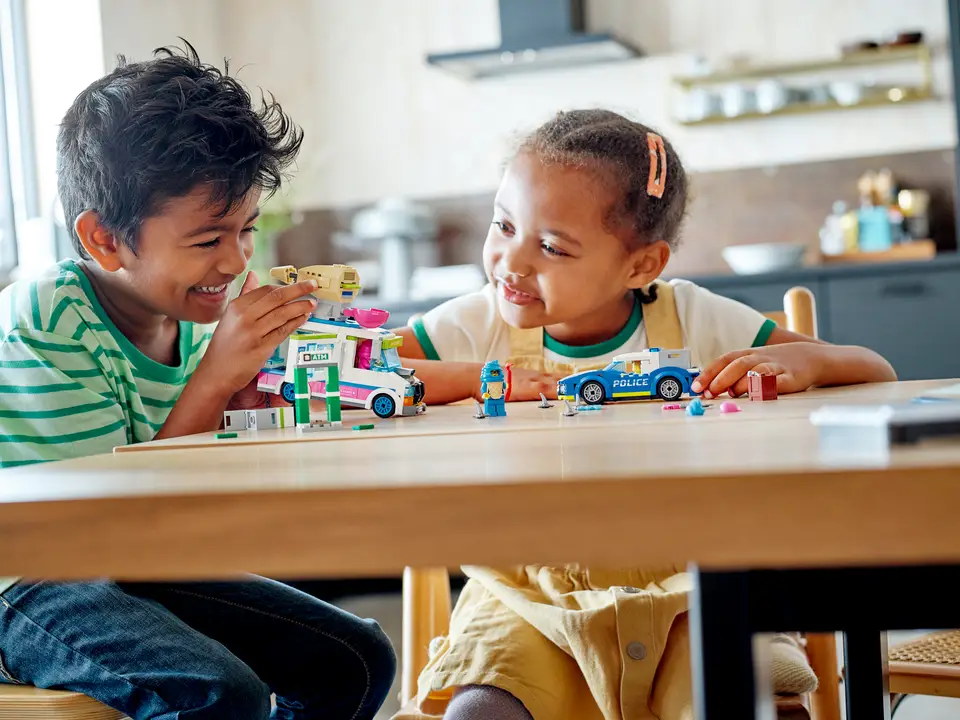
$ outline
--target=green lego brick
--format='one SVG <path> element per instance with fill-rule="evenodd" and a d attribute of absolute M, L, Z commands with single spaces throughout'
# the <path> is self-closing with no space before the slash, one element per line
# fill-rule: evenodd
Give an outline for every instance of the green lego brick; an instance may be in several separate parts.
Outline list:
<path fill-rule="evenodd" d="M 365 430 L 370 430 L 375 428 L 375 424 L 362 424 L 358 425 L 355 425 L 351 428 L 356 431 Z"/>
<path fill-rule="evenodd" d="M 215 439 L 226 439 L 237 438 L 238 434 L 235 432 L 220 432 L 215 435 Z"/>

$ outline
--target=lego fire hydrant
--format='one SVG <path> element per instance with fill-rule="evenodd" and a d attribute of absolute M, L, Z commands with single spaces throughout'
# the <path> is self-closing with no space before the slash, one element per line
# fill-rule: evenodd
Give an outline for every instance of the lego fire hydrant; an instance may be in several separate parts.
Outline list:
<path fill-rule="evenodd" d="M 498 361 L 492 360 L 484 365 L 481 375 L 481 394 L 484 401 L 484 414 L 489 417 L 497 417 L 506 416 L 505 403 L 507 391 L 507 384 L 504 372 Z"/>

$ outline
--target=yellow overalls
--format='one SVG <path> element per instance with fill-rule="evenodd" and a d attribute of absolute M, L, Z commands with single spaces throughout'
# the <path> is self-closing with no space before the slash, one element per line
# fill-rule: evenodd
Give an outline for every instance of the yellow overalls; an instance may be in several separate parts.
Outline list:
<path fill-rule="evenodd" d="M 443 638 L 419 679 L 419 710 L 403 710 L 396 720 L 442 716 L 455 687 L 474 684 L 498 686 L 520 699 L 536 720 L 687 720 L 692 719 L 689 651 L 686 618 L 689 577 L 681 567 L 613 571 L 569 565 L 565 566 L 525 566 L 499 570 L 471 566 L 462 568 L 469 579 L 454 610 L 449 636 Z M 671 285 L 660 282 L 656 301 L 643 305 L 643 321 L 651 347 L 683 348 L 683 337 Z M 511 361 L 516 367 L 568 374 L 589 368 L 550 361 L 543 357 L 543 330 L 538 328 L 529 330 L 511 329 Z M 637 507 L 638 523 L 646 509 Z"/>

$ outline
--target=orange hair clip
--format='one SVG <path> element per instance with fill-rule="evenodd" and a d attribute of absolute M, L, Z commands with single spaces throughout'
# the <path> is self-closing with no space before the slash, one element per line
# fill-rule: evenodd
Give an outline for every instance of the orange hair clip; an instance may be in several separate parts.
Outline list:
<path fill-rule="evenodd" d="M 647 135 L 650 159 L 650 169 L 647 190 L 649 195 L 658 198 L 662 198 L 664 192 L 667 173 L 667 158 L 663 139 L 660 135 L 650 132 Z M 658 157 L 659 159 L 659 179 L 658 176 Z"/>

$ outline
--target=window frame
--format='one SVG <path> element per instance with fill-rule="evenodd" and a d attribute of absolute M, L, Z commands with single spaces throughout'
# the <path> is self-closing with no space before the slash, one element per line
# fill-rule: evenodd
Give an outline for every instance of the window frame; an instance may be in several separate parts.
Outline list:
<path fill-rule="evenodd" d="M 0 220 L 6 241 L 0 243 L 0 275 L 8 275 L 18 265 L 18 224 L 41 216 L 30 83 L 25 0 L 0 0 Z"/>

